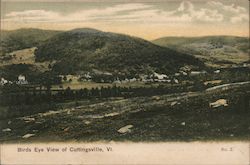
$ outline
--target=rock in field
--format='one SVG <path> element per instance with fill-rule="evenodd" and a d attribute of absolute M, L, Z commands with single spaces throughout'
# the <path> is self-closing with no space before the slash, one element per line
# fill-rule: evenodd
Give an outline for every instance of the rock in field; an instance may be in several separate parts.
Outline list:
<path fill-rule="evenodd" d="M 121 128 L 116 132 L 118 132 L 122 134 L 126 133 L 130 133 L 131 131 L 131 127 L 132 129 L 133 125 L 129 125 L 125 126 Z"/>
<path fill-rule="evenodd" d="M 34 134 L 27 134 L 21 137 L 25 139 L 26 139 L 31 137 L 36 135 Z"/>

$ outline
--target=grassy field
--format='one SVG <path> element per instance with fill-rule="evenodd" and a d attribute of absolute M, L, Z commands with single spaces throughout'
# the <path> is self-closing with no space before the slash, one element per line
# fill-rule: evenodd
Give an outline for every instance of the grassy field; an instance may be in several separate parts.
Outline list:
<path fill-rule="evenodd" d="M 205 62 L 206 65 L 212 67 L 217 68 L 224 67 L 228 67 L 232 65 L 227 63 L 227 62 L 236 64 L 240 64 L 249 61 L 249 56 L 243 53 L 227 54 L 226 54 L 222 52 L 220 53 L 216 53 L 212 55 L 206 55 L 208 56 L 202 55 L 193 55 L 196 57 L 200 59 Z"/>
<path fill-rule="evenodd" d="M 249 86 L 222 91 L 188 93 L 184 93 L 147 97 L 139 97 L 126 99 L 122 98 L 96 99 L 85 101 L 62 103 L 58 105 L 56 109 L 52 109 L 49 111 L 32 115 L 16 118 L 12 118 L 1 120 L 1 129 L 11 128 L 10 132 L 0 132 L 0 142 L 11 142 L 64 141 L 109 141 L 113 140 L 118 141 L 174 141 L 217 140 L 250 140 L 250 125 L 249 121 L 250 117 L 249 109 L 244 109 L 244 105 L 247 101 L 249 107 L 249 99 L 242 102 L 245 97 L 247 91 L 249 97 Z M 211 108 L 208 104 L 222 98 L 227 100 L 228 106 L 223 106 L 216 108 Z M 126 133 L 119 133 L 118 131 L 121 127 L 132 125 L 130 131 Z M 34 136 L 28 139 L 21 138 L 26 134 L 34 134 Z"/>
<path fill-rule="evenodd" d="M 9 56 L 12 56 L 12 59 L 7 61 L 4 61 L 0 64 L 3 65 L 18 64 L 20 63 L 33 64 L 35 63 L 35 59 L 34 52 L 36 48 L 34 47 L 35 48 L 31 48 L 15 51 L 14 51 L 10 53 L 9 52 Z"/>
<path fill-rule="evenodd" d="M 35 62 L 35 57 L 34 52 L 36 49 L 36 47 L 31 47 L 33 48 L 30 48 L 14 51 L 10 53 L 6 56 L 11 56 L 13 57 L 9 60 L 0 60 L 0 67 L 7 66 L 5 65 L 20 64 L 31 64 L 36 66 L 40 71 L 44 71 L 48 70 L 48 68 L 49 62 Z"/>

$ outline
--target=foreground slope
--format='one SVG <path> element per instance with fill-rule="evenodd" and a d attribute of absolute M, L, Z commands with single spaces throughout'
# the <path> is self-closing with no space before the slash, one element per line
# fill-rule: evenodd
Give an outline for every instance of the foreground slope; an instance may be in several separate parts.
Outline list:
<path fill-rule="evenodd" d="M 103 100 L 97 100 L 79 101 L 77 106 L 74 102 L 57 105 L 58 108 L 46 112 L 20 117 L 0 120 L 0 130 L 12 129 L 8 132 L 0 131 L 0 142 L 18 142 L 73 141 L 145 141 L 167 141 L 228 140 L 250 140 L 250 118 L 249 107 L 250 105 L 248 100 L 250 96 L 249 85 L 244 85 L 225 90 L 215 90 L 207 92 L 191 92 L 149 97 L 140 97 L 124 99 L 125 98 L 119 98 Z M 222 98 L 227 100 L 228 105 L 214 108 L 208 104 Z M 120 129 L 130 125 L 130 131 L 123 133 L 119 132 Z M 27 139 L 22 136 L 32 134 L 33 136 Z"/>
<path fill-rule="evenodd" d="M 53 68 L 56 71 L 62 73 L 75 73 L 79 71 L 86 70 L 90 71 L 94 69 L 104 71 L 108 71 L 112 73 L 117 73 L 121 72 L 130 74 L 133 73 L 142 73 L 154 71 L 167 73 L 176 71 L 181 67 L 187 65 L 196 68 L 203 67 L 203 63 L 193 57 L 183 53 L 179 53 L 173 50 L 155 45 L 142 39 L 120 34 L 104 32 L 92 29 L 88 29 L 77 29 L 56 35 L 40 45 L 35 53 L 36 57 L 36 61 L 57 61 Z"/>

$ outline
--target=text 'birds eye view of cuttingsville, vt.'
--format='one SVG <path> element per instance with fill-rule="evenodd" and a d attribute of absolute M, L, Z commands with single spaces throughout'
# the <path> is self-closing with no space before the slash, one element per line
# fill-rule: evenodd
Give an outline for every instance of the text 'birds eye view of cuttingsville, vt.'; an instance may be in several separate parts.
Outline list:
<path fill-rule="evenodd" d="M 113 141 L 151 142 L 170 141 L 250 140 L 250 80 L 249 15 L 249 1 L 241 0 L 187 1 L 183 0 L 169 1 L 110 1 L 106 0 L 82 1 L 49 1 L 1 0 L 0 90 L 0 143 L 18 142 Z"/>

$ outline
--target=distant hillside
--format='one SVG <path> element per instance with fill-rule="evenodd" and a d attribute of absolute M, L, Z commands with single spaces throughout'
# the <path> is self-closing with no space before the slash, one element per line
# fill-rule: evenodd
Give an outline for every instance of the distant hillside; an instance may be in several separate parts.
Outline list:
<path fill-rule="evenodd" d="M 208 36 L 206 37 L 166 37 L 154 40 L 153 43 L 158 45 L 177 50 L 179 52 L 191 54 L 201 59 L 209 65 L 219 65 L 239 63 L 249 61 L 249 54 L 250 50 L 249 45 L 249 38 L 245 37 L 225 36 Z"/>
<path fill-rule="evenodd" d="M 10 52 L 22 49 L 34 47 L 38 46 L 40 43 L 59 33 L 59 31 L 46 30 L 34 29 L 17 29 L 19 30 L 7 31 L 1 31 L 1 40 L 0 51 L 0 55 L 3 55 Z"/>
<path fill-rule="evenodd" d="M 120 34 L 104 32 L 93 29 L 76 29 L 71 31 L 65 32 L 55 35 L 39 46 L 35 53 L 36 61 L 42 62 L 43 61 L 50 61 L 57 60 L 56 64 L 53 66 L 53 70 L 62 73 L 75 73 L 84 70 L 91 70 L 95 69 L 103 71 L 108 71 L 114 73 L 144 73 L 150 71 L 164 72 L 164 73 L 177 71 L 181 67 L 187 65 L 193 67 L 203 67 L 203 63 L 191 56 L 183 53 L 179 53 L 173 50 L 155 45 L 142 39 Z"/>

